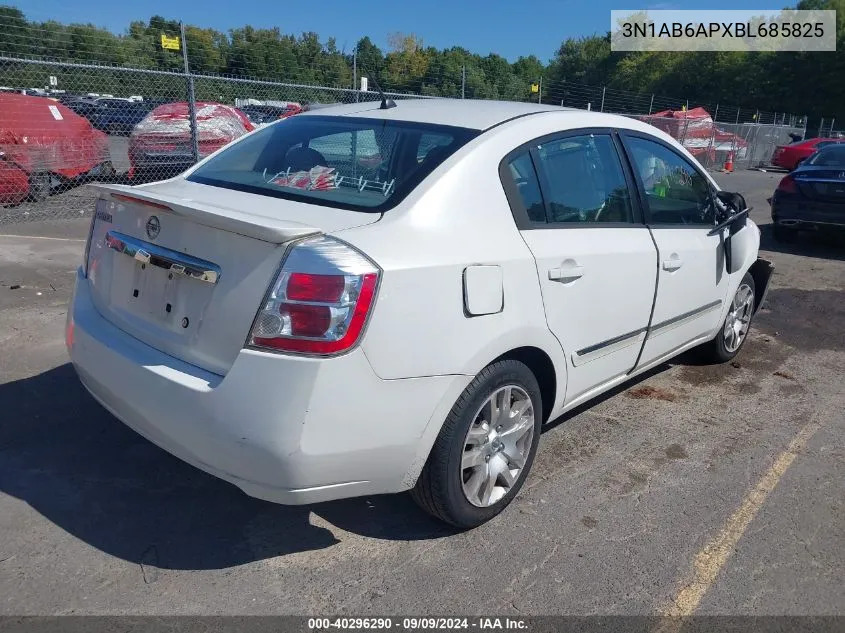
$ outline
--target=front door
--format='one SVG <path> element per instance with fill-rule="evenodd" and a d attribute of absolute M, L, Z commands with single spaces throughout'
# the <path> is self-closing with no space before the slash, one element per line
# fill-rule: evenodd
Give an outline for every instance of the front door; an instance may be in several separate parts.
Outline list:
<path fill-rule="evenodd" d="M 639 365 L 643 366 L 669 355 L 692 341 L 709 339 L 718 325 L 727 290 L 728 276 L 725 264 L 724 234 L 708 235 L 715 225 L 715 210 L 710 182 L 690 161 L 668 145 L 649 137 L 628 133 L 622 137 L 644 197 L 646 220 L 657 245 L 659 256 L 658 282 L 654 313 Z"/>

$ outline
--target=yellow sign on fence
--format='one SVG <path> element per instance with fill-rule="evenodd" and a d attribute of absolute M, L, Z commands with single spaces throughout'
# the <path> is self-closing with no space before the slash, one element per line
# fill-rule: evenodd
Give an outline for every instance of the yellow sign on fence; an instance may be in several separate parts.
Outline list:
<path fill-rule="evenodd" d="M 535 83 L 532 83 L 531 86 L 531 92 L 534 93 L 538 93 L 539 91 L 539 84 Z"/>
<path fill-rule="evenodd" d="M 161 34 L 161 45 L 163 49 L 180 51 L 180 40 L 179 36 L 169 36 L 165 34 Z"/>

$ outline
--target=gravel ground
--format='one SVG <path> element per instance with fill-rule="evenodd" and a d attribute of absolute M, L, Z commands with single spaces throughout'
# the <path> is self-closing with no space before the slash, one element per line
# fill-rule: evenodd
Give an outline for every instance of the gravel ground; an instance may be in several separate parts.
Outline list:
<path fill-rule="evenodd" d="M 733 363 L 712 368 L 684 356 L 549 424 L 525 490 L 505 513 L 473 532 L 455 533 L 421 514 L 405 495 L 358 499 L 293 509 L 257 501 L 171 457 L 114 420 L 85 393 L 67 362 L 62 328 L 73 274 L 83 251 L 87 220 L 27 222 L 0 226 L 0 581 L 0 614 L 486 614 L 646 614 L 683 612 L 692 605 L 705 614 L 782 615 L 845 615 L 845 426 L 842 378 L 845 373 L 845 246 L 806 239 L 786 249 L 770 240 L 767 202 L 780 174 L 742 172 L 718 176 L 727 187 L 745 192 L 763 229 L 765 253 L 777 266 L 767 304 L 759 314 L 746 347 Z M 61 195 L 62 209 L 87 209 L 82 191 Z"/>

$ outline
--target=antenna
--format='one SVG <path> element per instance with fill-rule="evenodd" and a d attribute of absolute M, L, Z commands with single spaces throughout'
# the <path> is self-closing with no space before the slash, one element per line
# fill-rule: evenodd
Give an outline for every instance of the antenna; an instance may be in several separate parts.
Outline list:
<path fill-rule="evenodd" d="M 368 75 L 368 77 L 372 82 L 375 87 L 381 98 L 381 102 L 380 109 L 388 109 L 392 108 L 397 107 L 396 103 L 385 95 L 377 81 L 373 73 L 370 73 L 368 69 L 367 69 L 362 66 L 362 70 Z"/>

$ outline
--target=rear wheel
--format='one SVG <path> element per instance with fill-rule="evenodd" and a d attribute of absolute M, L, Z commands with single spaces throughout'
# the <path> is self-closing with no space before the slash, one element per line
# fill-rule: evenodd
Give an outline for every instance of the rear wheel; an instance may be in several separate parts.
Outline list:
<path fill-rule="evenodd" d="M 753 278 L 750 273 L 746 273 L 741 282 L 733 298 L 726 317 L 714 339 L 702 346 L 701 350 L 708 361 L 715 363 L 723 363 L 731 360 L 737 355 L 746 340 L 755 308 L 755 286 Z"/>
<path fill-rule="evenodd" d="M 52 176 L 47 172 L 35 172 L 30 175 L 30 181 L 29 196 L 32 201 L 37 202 L 43 202 L 50 196 L 52 185 Z"/>
<path fill-rule="evenodd" d="M 797 237 L 796 230 L 782 225 L 781 225 L 774 224 L 772 228 L 773 236 L 776 241 L 782 243 L 792 243 L 796 241 Z"/>
<path fill-rule="evenodd" d="M 473 528 L 489 520 L 504 510 L 521 488 L 533 462 L 540 436 L 542 421 L 542 404 L 538 383 L 530 369 L 521 362 L 507 360 L 494 363 L 483 370 L 466 389 L 450 412 L 412 493 L 413 498 L 426 511 L 437 518 L 461 528 Z"/>
<path fill-rule="evenodd" d="M 111 161 L 105 161 L 101 163 L 97 179 L 104 182 L 110 182 L 114 180 L 116 175 L 116 171 Z"/>

